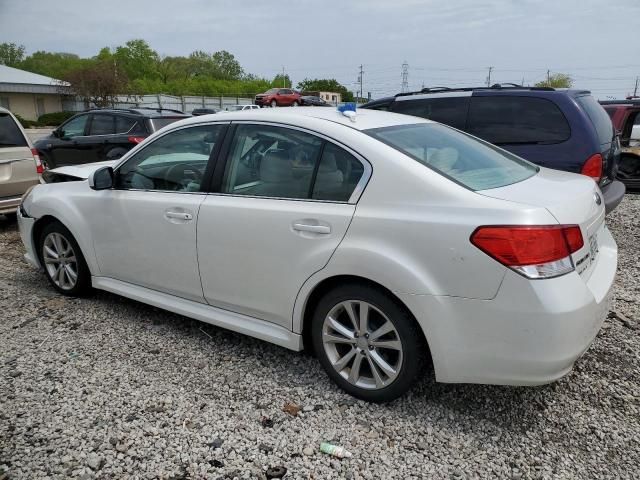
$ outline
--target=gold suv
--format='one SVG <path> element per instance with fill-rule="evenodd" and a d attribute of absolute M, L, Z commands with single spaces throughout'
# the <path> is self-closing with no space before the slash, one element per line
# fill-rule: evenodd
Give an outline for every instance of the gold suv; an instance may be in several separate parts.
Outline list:
<path fill-rule="evenodd" d="M 7 110 L 0 106 L 0 214 L 10 214 L 15 212 L 20 203 L 22 195 L 32 186 L 39 183 L 39 179 L 43 168 L 36 150 L 32 146 L 22 127 L 15 117 Z"/>

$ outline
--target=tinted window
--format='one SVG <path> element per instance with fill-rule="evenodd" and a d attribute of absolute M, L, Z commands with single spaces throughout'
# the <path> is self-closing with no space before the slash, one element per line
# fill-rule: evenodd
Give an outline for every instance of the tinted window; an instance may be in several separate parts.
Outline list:
<path fill-rule="evenodd" d="M 445 98 L 435 98 L 412 100 L 396 101 L 392 109 L 394 112 L 426 118 L 460 129 L 465 128 L 468 107 L 470 97 L 447 97 Z"/>
<path fill-rule="evenodd" d="M 134 127 L 137 123 L 135 119 L 129 117 L 123 116 L 116 116 L 116 121 L 115 132 L 120 134 L 123 133 L 129 133 Z"/>
<path fill-rule="evenodd" d="M 601 105 L 591 96 L 587 95 L 588 96 L 581 96 L 576 98 L 577 101 L 585 111 L 590 119 L 596 130 L 600 144 L 610 143 L 613 138 L 613 128 L 610 117 L 607 114 Z"/>
<path fill-rule="evenodd" d="M 364 169 L 362 163 L 350 154 L 341 148 L 335 145 L 327 143 L 324 148 L 320 163 L 318 167 L 315 179 L 312 197 L 314 199 L 345 202 L 349 200 L 356 186 L 363 174 Z"/>
<path fill-rule="evenodd" d="M 200 190 L 201 181 L 212 150 L 219 139 L 224 126 L 219 125 L 207 125 L 180 129 L 165 135 L 152 142 L 126 161 L 119 169 L 116 178 L 117 188 L 132 189 L 195 192 Z"/>
<path fill-rule="evenodd" d="M 530 177 L 538 171 L 537 167 L 503 150 L 442 125 L 425 123 L 420 123 L 373 129 L 365 132 L 404 153 L 422 164 L 463 185 L 472 190 L 481 190 L 500 187 L 518 182 Z"/>
<path fill-rule="evenodd" d="M 64 137 L 69 138 L 84 135 L 86 124 L 89 117 L 88 115 L 81 115 L 71 119 L 60 128 L 64 132 Z"/>
<path fill-rule="evenodd" d="M 21 131 L 11 116 L 6 113 L 0 113 L 0 148 L 4 147 L 23 146 L 27 146 L 26 141 Z"/>
<path fill-rule="evenodd" d="M 114 117 L 111 115 L 97 114 L 92 117 L 89 135 L 106 135 L 114 133 Z"/>
<path fill-rule="evenodd" d="M 469 114 L 467 131 L 494 144 L 551 144 L 566 141 L 570 136 L 570 127 L 560 109 L 551 101 L 540 98 L 512 96 L 508 97 L 493 97 L 472 97 Z"/>
<path fill-rule="evenodd" d="M 309 198 L 314 169 L 318 161 L 323 141 L 315 136 L 295 130 L 277 127 L 258 125 L 238 125 L 231 149 L 225 172 L 222 192 L 240 195 L 261 196 L 282 198 L 303 199 Z"/>

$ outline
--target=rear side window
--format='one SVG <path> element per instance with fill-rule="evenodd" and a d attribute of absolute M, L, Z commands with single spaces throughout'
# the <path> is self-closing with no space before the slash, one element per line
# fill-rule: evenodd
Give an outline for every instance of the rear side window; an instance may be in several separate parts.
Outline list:
<path fill-rule="evenodd" d="M 312 196 L 313 199 L 347 202 L 351 196 L 364 172 L 363 164 L 350 154 L 341 148 L 335 145 L 326 143 L 316 174 Z"/>
<path fill-rule="evenodd" d="M 614 132 L 610 117 L 599 103 L 590 95 L 577 97 L 576 99 L 580 106 L 584 109 L 592 123 L 597 133 L 600 144 L 604 144 L 612 142 Z"/>
<path fill-rule="evenodd" d="M 116 116 L 116 121 L 115 132 L 119 134 L 129 133 L 138 122 L 134 119 L 129 117 L 123 116 Z"/>
<path fill-rule="evenodd" d="M 454 130 L 445 126 L 431 123 L 419 123 L 365 130 L 366 133 L 452 180 L 474 191 L 501 187 L 522 181 L 536 174 L 539 169 L 534 165 L 490 144 L 476 140 L 468 135 Z"/>
<path fill-rule="evenodd" d="M 570 136 L 570 127 L 565 117 L 558 107 L 550 100 L 532 97 L 512 96 L 506 97 L 493 96 L 489 97 L 472 97 L 469 113 L 467 131 L 472 134 L 492 143 L 499 145 L 530 144 L 552 144 L 566 141 Z"/>
<path fill-rule="evenodd" d="M 445 97 L 443 98 L 433 98 L 414 100 L 397 101 L 393 107 L 393 111 L 397 113 L 422 117 L 448 125 L 458 129 L 465 129 L 466 120 L 470 97 Z"/>
<path fill-rule="evenodd" d="M 152 127 L 152 131 L 155 132 L 168 125 L 186 117 L 182 117 L 168 118 L 165 117 L 161 118 L 155 118 L 149 119 Z"/>
<path fill-rule="evenodd" d="M 108 135 L 114 133 L 114 119 L 113 115 L 98 114 L 93 116 L 91 123 L 89 135 Z"/>
<path fill-rule="evenodd" d="M 0 113 L 0 148 L 4 147 L 27 146 L 26 140 L 13 118 L 8 113 Z"/>

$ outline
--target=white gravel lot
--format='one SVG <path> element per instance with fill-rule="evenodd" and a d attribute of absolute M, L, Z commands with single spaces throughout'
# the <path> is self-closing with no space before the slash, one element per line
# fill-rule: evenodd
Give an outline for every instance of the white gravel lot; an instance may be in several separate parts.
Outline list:
<path fill-rule="evenodd" d="M 640 242 L 640 196 L 628 196 L 608 220 L 620 248 L 619 268 L 613 309 L 623 317 L 608 319 L 594 344 L 568 377 L 550 386 L 531 388 L 436 384 L 427 378 L 406 397 L 384 406 L 354 400 L 331 384 L 314 358 L 304 353 L 295 353 L 103 292 L 84 299 L 66 299 L 54 293 L 43 276 L 21 261 L 23 250 L 14 221 L 0 220 L 0 479 L 82 478 L 198 479 L 267 478 L 267 468 L 285 466 L 291 479 L 534 478 L 637 478 L 640 471 Z M 328 440 L 353 452 L 351 459 L 338 460 L 319 452 L 319 443 Z M 305 407 L 295 418 L 281 409 L 287 401 Z"/>

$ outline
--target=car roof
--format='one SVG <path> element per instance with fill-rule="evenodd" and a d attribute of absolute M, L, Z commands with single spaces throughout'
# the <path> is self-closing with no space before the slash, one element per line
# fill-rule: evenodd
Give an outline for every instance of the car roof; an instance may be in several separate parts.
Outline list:
<path fill-rule="evenodd" d="M 189 117 L 191 116 L 178 110 L 173 109 L 137 107 L 138 108 L 104 108 L 88 110 L 86 113 L 117 113 L 132 114 L 151 118 L 172 117 L 172 118 L 179 117 Z"/>
<path fill-rule="evenodd" d="M 330 108 L 321 109 L 313 107 L 282 107 L 273 109 L 250 109 L 241 113 L 239 112 L 229 111 L 222 117 L 212 114 L 193 117 L 174 123 L 171 127 L 202 123 L 208 120 L 218 120 L 231 121 L 238 120 L 245 121 L 249 120 L 266 122 L 270 121 L 295 125 L 299 119 L 311 118 L 336 123 L 358 130 L 364 130 L 399 125 L 421 123 L 435 123 L 426 119 L 383 111 L 357 109 L 354 121 L 337 110 Z"/>

